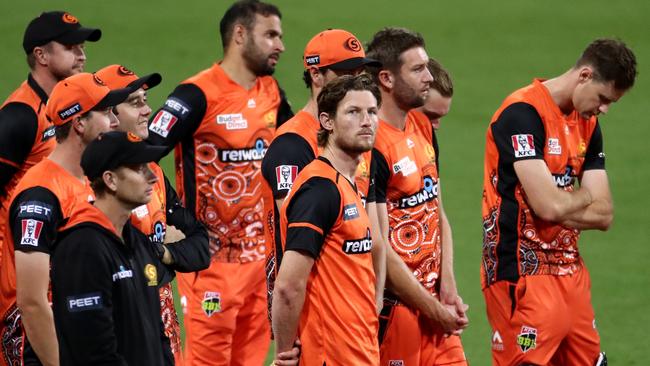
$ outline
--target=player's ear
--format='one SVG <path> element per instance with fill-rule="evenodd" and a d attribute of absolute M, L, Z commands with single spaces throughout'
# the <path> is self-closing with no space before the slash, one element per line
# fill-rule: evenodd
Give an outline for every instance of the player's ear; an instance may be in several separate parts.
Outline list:
<path fill-rule="evenodd" d="M 246 42 L 247 31 L 246 27 L 242 24 L 234 24 L 232 36 L 232 41 L 230 42 L 233 42 L 238 45 L 242 45 Z"/>
<path fill-rule="evenodd" d="M 581 82 L 585 82 L 592 79 L 593 77 L 593 68 L 588 65 L 584 65 L 579 68 L 578 74 L 580 83 Z"/>
<path fill-rule="evenodd" d="M 48 62 L 48 60 L 47 62 L 48 56 L 47 52 L 44 47 L 35 47 L 33 51 L 34 60 L 39 64 L 42 66 L 47 66 Z"/>
<path fill-rule="evenodd" d="M 84 134 L 85 128 L 85 124 L 86 120 L 79 115 L 76 116 L 72 118 L 74 119 L 69 123 L 72 123 L 72 128 L 75 132 L 76 133 L 81 136 Z"/>
<path fill-rule="evenodd" d="M 324 76 L 322 71 L 316 67 L 310 67 L 308 70 L 309 73 L 312 81 L 312 86 L 319 87 L 317 88 L 322 88 L 324 85 Z"/>
<path fill-rule="evenodd" d="M 391 89 L 393 88 L 394 78 L 393 74 L 388 70 L 382 69 L 378 74 L 378 79 L 380 86 L 383 86 L 384 88 Z"/>
<path fill-rule="evenodd" d="M 116 176 L 115 172 L 111 171 L 106 171 L 102 174 L 102 178 L 107 188 L 112 192 L 116 192 L 117 190 Z"/>
<path fill-rule="evenodd" d="M 333 129 L 333 121 L 330 117 L 328 113 L 322 111 L 319 115 L 319 120 L 321 125 L 325 130 L 330 131 Z"/>

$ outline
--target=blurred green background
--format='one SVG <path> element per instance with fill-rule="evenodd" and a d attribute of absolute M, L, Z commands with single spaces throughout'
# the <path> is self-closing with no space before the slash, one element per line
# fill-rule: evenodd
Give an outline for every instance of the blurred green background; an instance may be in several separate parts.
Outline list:
<path fill-rule="evenodd" d="M 504 0 L 492 2 L 473 0 L 455 2 L 423 0 L 397 2 L 382 0 L 308 2 L 287 0 L 274 2 L 282 9 L 285 49 L 275 75 L 293 103 L 294 112 L 303 106 L 308 94 L 301 79 L 302 71 L 301 55 L 306 42 L 324 28 L 343 28 L 352 32 L 365 42 L 383 26 L 404 26 L 424 34 L 429 55 L 438 59 L 451 73 L 456 87 L 451 113 L 443 120 L 439 135 L 445 204 L 454 231 L 457 280 L 461 294 L 470 307 L 471 324 L 462 337 L 466 353 L 472 365 L 490 365 L 490 337 L 480 286 L 481 220 L 480 210 L 483 152 L 486 127 L 492 114 L 509 92 L 528 83 L 535 77 L 552 77 L 563 72 L 573 64 L 584 47 L 595 38 L 605 36 L 622 38 L 634 50 L 638 58 L 640 74 L 635 87 L 601 119 L 607 155 L 607 167 L 616 206 L 615 223 L 608 232 L 588 232 L 582 237 L 581 250 L 592 275 L 593 300 L 603 347 L 613 365 L 646 365 L 650 357 L 647 335 L 650 315 L 650 270 L 647 262 L 650 258 L 650 212 L 647 186 L 650 179 L 646 138 L 650 133 L 647 110 L 650 87 L 646 72 L 650 55 L 650 28 L 647 24 L 650 8 L 649 1 L 559 1 Z M 140 75 L 155 71 L 163 74 L 163 83 L 149 92 L 150 105 L 156 110 L 176 84 L 210 65 L 222 56 L 217 24 L 230 1 L 114 1 L 5 0 L 0 3 L 0 50 L 0 98 L 4 98 L 24 80 L 28 71 L 21 43 L 26 24 L 43 10 L 66 10 L 78 17 L 83 25 L 102 28 L 103 36 L 100 42 L 87 44 L 87 71 L 93 71 L 111 63 L 122 63 Z M 164 165 L 170 174 L 170 159 Z"/>

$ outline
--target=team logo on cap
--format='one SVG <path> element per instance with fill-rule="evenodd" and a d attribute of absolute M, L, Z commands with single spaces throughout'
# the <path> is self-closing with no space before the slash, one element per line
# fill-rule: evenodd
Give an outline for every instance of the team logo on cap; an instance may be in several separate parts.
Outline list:
<path fill-rule="evenodd" d="M 354 52 L 357 52 L 361 50 L 361 46 L 359 41 L 358 39 L 354 37 L 351 37 L 347 39 L 344 46 L 348 49 Z"/>
<path fill-rule="evenodd" d="M 119 66 L 118 70 L 117 70 L 119 75 L 124 76 L 129 76 L 134 75 L 134 72 L 133 72 L 127 68 L 123 66 Z"/>
<path fill-rule="evenodd" d="M 106 86 L 106 85 L 102 79 L 97 76 L 97 75 L 93 73 L 93 78 L 96 83 L 101 86 Z"/>
<path fill-rule="evenodd" d="M 62 17 L 62 20 L 66 23 L 70 24 L 74 24 L 79 23 L 78 19 L 74 16 L 68 13 L 64 13 Z"/>
<path fill-rule="evenodd" d="M 128 131 L 127 136 L 128 141 L 135 143 L 143 141 L 142 140 L 142 139 L 134 134 Z"/>

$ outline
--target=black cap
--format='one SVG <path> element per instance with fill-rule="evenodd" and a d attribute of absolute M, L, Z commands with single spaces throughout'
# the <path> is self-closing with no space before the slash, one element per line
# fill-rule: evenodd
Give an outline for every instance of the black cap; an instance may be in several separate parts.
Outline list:
<path fill-rule="evenodd" d="M 365 66 L 376 67 L 381 67 L 382 63 L 379 61 L 371 58 L 361 57 L 352 58 L 341 61 L 327 66 L 327 68 L 337 71 L 354 70 Z"/>
<path fill-rule="evenodd" d="M 115 169 L 121 166 L 132 164 L 139 164 L 157 161 L 165 155 L 166 148 L 162 146 L 154 146 L 143 140 L 131 133 L 115 131 L 105 133 L 101 134 L 86 147 L 81 159 L 81 166 L 85 174 L 91 181 L 101 176 L 105 171 Z"/>
<path fill-rule="evenodd" d="M 23 42 L 23 47 L 26 53 L 30 54 L 35 47 L 44 45 L 51 41 L 55 41 L 67 45 L 79 44 L 88 41 L 95 42 L 101 38 L 101 29 L 88 28 L 82 27 L 77 18 L 67 12 L 59 11 L 52 11 L 50 12 L 45 12 L 30 22 L 25 31 Z"/>

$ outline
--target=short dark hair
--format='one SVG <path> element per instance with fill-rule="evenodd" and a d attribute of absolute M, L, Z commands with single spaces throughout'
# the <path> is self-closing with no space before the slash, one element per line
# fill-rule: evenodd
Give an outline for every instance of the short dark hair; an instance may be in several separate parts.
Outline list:
<path fill-rule="evenodd" d="M 252 30 L 255 23 L 255 15 L 258 14 L 266 17 L 274 15 L 281 19 L 281 14 L 278 8 L 274 5 L 256 0 L 242 0 L 234 3 L 225 13 L 220 22 L 220 30 L 222 45 L 225 52 L 231 39 L 234 28 L 236 24 L 241 24 L 248 30 Z"/>
<path fill-rule="evenodd" d="M 110 192 L 109 188 L 108 188 L 103 179 L 103 174 L 98 177 L 97 177 L 90 182 L 90 185 L 96 197 L 102 197 L 106 194 Z"/>
<path fill-rule="evenodd" d="M 366 57 L 380 61 L 383 67 L 367 67 L 367 69 L 372 76 L 376 78 L 380 71 L 384 69 L 394 72 L 398 71 L 402 64 L 401 54 L 406 51 L 416 47 L 425 47 L 425 42 L 423 37 L 418 33 L 405 28 L 387 27 L 377 32 L 367 46 Z"/>
<path fill-rule="evenodd" d="M 57 143 L 60 143 L 66 140 L 68 137 L 72 128 L 72 119 L 64 124 L 55 127 L 55 138 Z M 89 117 L 91 113 L 96 110 L 93 109 L 84 113 L 83 113 L 78 117 L 81 118 L 85 118 Z"/>
<path fill-rule="evenodd" d="M 381 93 L 377 85 L 369 75 L 365 74 L 357 75 L 343 75 L 329 82 L 323 89 L 317 98 L 318 110 L 318 116 L 322 113 L 327 113 L 332 118 L 336 117 L 336 111 L 341 100 L 343 100 L 349 91 L 370 91 L 374 96 L 377 101 L 378 108 L 381 104 Z M 330 132 L 322 128 L 318 132 L 318 146 L 322 147 L 326 145 L 329 137 Z"/>
<path fill-rule="evenodd" d="M 616 39 L 611 39 L 601 38 L 591 42 L 583 52 L 581 56 L 576 63 L 576 68 L 590 64 L 594 69 L 594 80 L 607 82 L 614 81 L 614 87 L 618 90 L 629 90 L 633 85 L 637 75 L 636 64 L 636 58 L 631 49 L 629 49 L 623 41 Z"/>
<path fill-rule="evenodd" d="M 433 80 L 430 84 L 431 88 L 439 92 L 442 97 L 451 98 L 453 95 L 453 84 L 450 76 L 448 72 L 436 59 L 430 58 L 427 65 L 428 71 L 432 74 Z"/>

